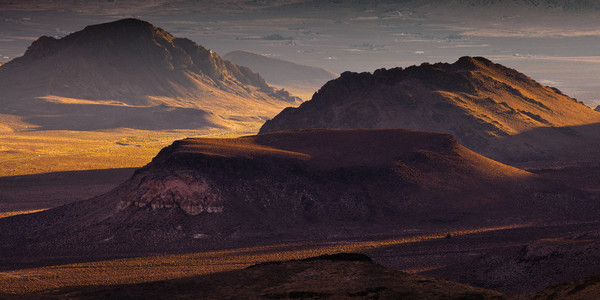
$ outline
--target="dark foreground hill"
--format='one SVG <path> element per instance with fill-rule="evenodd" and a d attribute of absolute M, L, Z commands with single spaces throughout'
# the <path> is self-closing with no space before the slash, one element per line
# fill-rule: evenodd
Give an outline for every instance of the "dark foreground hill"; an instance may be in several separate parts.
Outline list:
<path fill-rule="evenodd" d="M 480 57 L 463 57 L 454 63 L 424 64 L 407 68 L 381 69 L 371 73 L 360 73 L 345 72 L 337 79 L 327 83 L 309 100 L 297 108 L 287 108 L 273 119 L 266 122 L 261 129 L 261 133 L 303 128 L 399 128 L 450 133 L 462 144 L 477 152 L 501 161 L 519 161 L 563 159 L 568 154 L 574 157 L 595 155 L 600 157 L 599 147 L 600 135 L 597 130 L 586 130 L 587 126 L 596 126 L 600 121 L 600 114 L 553 88 L 541 85 L 523 74 Z M 581 152 L 572 154 L 561 148 L 565 144 Z"/>
<path fill-rule="evenodd" d="M 340 238 L 360 237 L 371 234 L 401 234 L 407 226 L 432 227 L 480 227 L 484 225 L 594 218 L 599 208 L 584 193 L 545 183 L 536 175 L 490 160 L 463 147 L 449 135 L 401 130 L 303 130 L 227 139 L 189 139 L 178 141 L 166 148 L 147 166 L 138 170 L 131 179 L 105 195 L 39 213 L 0 219 L 0 258 L 5 265 L 54 257 L 110 257 L 175 252 L 304 239 L 326 240 L 333 236 Z"/>
<path fill-rule="evenodd" d="M 180 279 L 139 284 L 99 287 L 75 287 L 34 295 L 36 296 L 67 297 L 73 299 L 94 299 L 106 297 L 121 299 L 130 298 L 184 298 L 209 299 L 385 299 L 502 299 L 502 293 L 418 275 L 414 275 L 387 269 L 371 261 L 369 257 L 359 254 L 343 253 L 332 255 L 326 255 L 302 260 L 269 262 L 251 266 L 245 269 L 202 276 Z"/>
<path fill-rule="evenodd" d="M 270 83 L 280 87 L 284 87 L 296 94 L 301 93 L 310 96 L 328 81 L 337 77 L 338 75 L 322 68 L 307 66 L 275 58 L 265 56 L 252 52 L 239 50 L 228 53 L 222 57 L 240 66 L 246 66 L 258 73 Z"/>
<path fill-rule="evenodd" d="M 0 66 L 0 113 L 20 116 L 24 122 L 39 126 L 43 129 L 66 129 L 83 130 L 125 127 L 149 129 L 178 128 L 227 127 L 243 122 L 258 122 L 285 107 L 296 103 L 299 99 L 269 86 L 263 78 L 246 67 L 241 67 L 223 59 L 215 53 L 186 38 L 177 38 L 160 28 L 139 19 L 125 19 L 114 22 L 88 26 L 82 30 L 60 39 L 44 36 L 32 43 L 23 56 Z"/>

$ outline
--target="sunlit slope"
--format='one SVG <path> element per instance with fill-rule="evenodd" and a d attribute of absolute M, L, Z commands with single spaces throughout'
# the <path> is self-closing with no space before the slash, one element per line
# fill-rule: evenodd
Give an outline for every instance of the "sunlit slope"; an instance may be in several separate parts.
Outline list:
<path fill-rule="evenodd" d="M 256 125 L 285 107 L 295 104 L 298 99 L 271 87 L 257 74 L 245 67 L 240 67 L 222 59 L 219 55 L 185 38 L 176 38 L 167 32 L 139 19 L 125 19 L 119 21 L 91 26 L 60 39 L 44 36 L 33 42 L 24 55 L 0 66 L 0 95 L 2 107 L 0 113 L 18 116 L 25 122 L 39 129 L 93 130 L 123 127 L 141 129 L 174 129 L 229 128 L 248 123 Z"/>
<path fill-rule="evenodd" d="M 338 79 L 329 82 L 309 101 L 296 108 L 288 108 L 261 127 L 261 133 L 300 128 L 400 128 L 450 133 L 460 142 L 471 149 L 492 155 L 498 154 L 487 151 L 488 144 L 506 137 L 545 127 L 559 127 L 590 124 L 600 122 L 600 114 L 553 88 L 541 85 L 525 75 L 480 57 L 463 57 L 453 64 L 442 63 L 413 66 L 408 68 L 380 69 L 371 74 L 346 72 Z"/>
<path fill-rule="evenodd" d="M 121 130 L 88 132 L 84 131 L 36 131 L 6 134 L 0 134 L 0 176 L 13 176 L 64 171 L 86 170 L 140 167 L 146 164 L 164 147 L 170 144 L 174 140 L 190 136 L 208 135 L 217 134 L 221 131 L 196 131 L 186 130 L 158 132 L 143 130 Z"/>

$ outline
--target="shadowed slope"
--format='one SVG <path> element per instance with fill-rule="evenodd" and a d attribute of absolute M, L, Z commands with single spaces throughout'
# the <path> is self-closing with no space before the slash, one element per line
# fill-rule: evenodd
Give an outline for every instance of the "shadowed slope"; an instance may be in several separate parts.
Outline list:
<path fill-rule="evenodd" d="M 0 93 L 3 103 L 2 112 L 24 116 L 26 121 L 51 129 L 96 129 L 122 127 L 145 128 L 153 126 L 161 128 L 193 128 L 226 126 L 242 119 L 263 118 L 297 101 L 286 92 L 273 89 L 258 74 L 224 60 L 215 53 L 185 38 L 177 38 L 147 22 L 136 19 L 124 19 L 119 21 L 91 26 L 60 39 L 44 36 L 33 42 L 24 55 L 0 66 Z M 168 125 L 179 119 L 183 121 Z"/>
<path fill-rule="evenodd" d="M 424 64 L 407 68 L 379 69 L 372 74 L 345 72 L 337 79 L 327 83 L 307 102 L 296 108 L 287 108 L 261 128 L 260 133 L 302 128 L 400 128 L 451 133 L 460 142 L 471 149 L 495 157 L 503 158 L 503 149 L 495 149 L 502 138 L 542 127 L 556 127 L 588 124 L 600 122 L 600 114 L 553 88 L 543 86 L 524 75 L 483 58 L 463 57 L 453 64 Z"/>

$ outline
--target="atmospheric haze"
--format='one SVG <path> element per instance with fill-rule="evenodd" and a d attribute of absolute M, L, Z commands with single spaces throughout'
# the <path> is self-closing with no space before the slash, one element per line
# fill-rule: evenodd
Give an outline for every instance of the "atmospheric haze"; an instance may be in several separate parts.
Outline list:
<path fill-rule="evenodd" d="M 16 1 L 0 0 L 0 298 L 223 298 L 398 299 L 596 299 L 600 293 L 600 55 L 600 4 L 591 0 L 384 0 L 168 1 L 72 0 Z"/>

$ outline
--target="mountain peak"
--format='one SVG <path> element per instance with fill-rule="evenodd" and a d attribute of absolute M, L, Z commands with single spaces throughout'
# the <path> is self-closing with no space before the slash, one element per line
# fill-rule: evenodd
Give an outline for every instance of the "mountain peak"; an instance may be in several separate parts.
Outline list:
<path fill-rule="evenodd" d="M 43 36 L 32 43 L 25 53 L 23 57 L 30 58 L 28 57 L 40 58 L 54 53 L 68 47 L 91 48 L 89 50 L 107 48 L 118 48 L 144 39 L 148 41 L 155 40 L 161 40 L 172 41 L 174 37 L 162 29 L 140 19 L 129 18 L 112 22 L 87 26 L 82 30 L 68 35 L 61 39 L 57 39 L 47 36 Z"/>
<path fill-rule="evenodd" d="M 220 119 L 226 120 L 232 112 L 223 111 L 223 106 L 214 104 L 226 99 L 244 112 L 235 111 L 234 115 L 244 114 L 259 106 L 267 110 L 255 110 L 263 113 L 256 119 L 265 118 L 286 106 L 300 100 L 285 91 L 274 89 L 258 74 L 245 67 L 239 66 L 222 59 L 219 55 L 187 38 L 177 38 L 162 29 L 142 20 L 129 18 L 107 23 L 87 26 L 82 30 L 68 35 L 60 39 L 44 36 L 33 42 L 24 55 L 5 64 L 0 69 L 0 95 L 11 94 L 7 99 L 38 99 L 48 97 L 83 99 L 95 101 L 115 100 L 126 105 L 141 107 L 155 106 L 163 103 L 169 106 L 177 106 L 219 114 Z M 33 109 L 20 103 L 12 103 L 20 109 L 22 115 L 39 115 L 41 108 Z M 56 103 L 43 103 L 46 112 L 56 110 L 54 115 L 65 115 Z M 171 101 L 171 99 L 191 99 L 195 101 Z M 66 123 L 57 121 L 56 126 Z M 258 117 L 254 113 L 249 117 Z M 129 126 L 129 121 L 123 120 Z"/>
<path fill-rule="evenodd" d="M 458 59 L 453 65 L 457 67 L 459 67 L 467 69 L 475 69 L 494 65 L 494 63 L 487 59 L 483 57 L 477 57 L 463 56 Z"/>
<path fill-rule="evenodd" d="M 515 135 L 541 127 L 582 125 L 600 122 L 600 115 L 584 105 L 552 88 L 540 84 L 516 70 L 494 63 L 486 58 L 464 56 L 454 63 L 425 63 L 405 68 L 380 69 L 372 73 L 343 72 L 338 79 L 326 83 L 311 99 L 297 108 L 287 108 L 273 119 L 266 122 L 259 133 L 306 128 L 399 128 L 450 133 L 461 143 L 470 148 L 492 156 L 503 155 L 504 151 L 490 148 L 491 143 L 508 136 Z"/>

